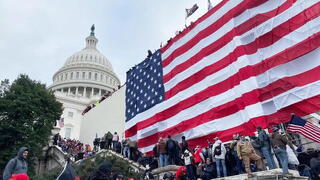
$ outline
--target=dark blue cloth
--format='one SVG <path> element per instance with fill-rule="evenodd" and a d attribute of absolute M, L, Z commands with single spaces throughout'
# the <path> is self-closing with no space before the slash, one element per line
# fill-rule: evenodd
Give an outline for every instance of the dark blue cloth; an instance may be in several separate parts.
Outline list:
<path fill-rule="evenodd" d="M 306 123 L 307 121 L 303 119 L 302 118 L 295 115 L 293 115 L 291 121 L 290 120 L 289 124 L 293 124 L 298 126 L 302 126 L 303 127 Z"/>
<path fill-rule="evenodd" d="M 187 165 L 186 166 L 187 172 L 187 176 L 188 176 L 190 180 L 195 180 L 196 178 L 193 165 L 191 164 Z"/>
<path fill-rule="evenodd" d="M 164 100 L 164 95 L 163 74 L 161 56 L 160 49 L 159 51 L 154 52 L 151 56 L 127 72 L 126 91 L 126 122 L 133 118 L 138 114 L 150 108 Z"/>

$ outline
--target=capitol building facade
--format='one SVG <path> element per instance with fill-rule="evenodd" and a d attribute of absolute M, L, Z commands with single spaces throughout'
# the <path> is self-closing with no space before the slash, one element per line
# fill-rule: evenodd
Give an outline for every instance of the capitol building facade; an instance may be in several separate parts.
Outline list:
<path fill-rule="evenodd" d="M 63 67 L 58 70 L 53 76 L 53 84 L 49 87 L 54 93 L 58 101 L 63 104 L 63 113 L 58 126 L 60 129 L 60 135 L 65 138 L 79 139 L 82 119 L 83 119 L 82 112 L 88 105 L 97 101 L 104 95 L 117 89 L 120 84 L 120 80 L 114 72 L 111 64 L 107 58 L 103 54 L 98 51 L 97 46 L 98 40 L 95 36 L 94 31 L 94 26 L 92 26 L 90 35 L 85 39 L 86 43 L 86 47 L 80 51 L 74 54 L 67 59 Z"/>

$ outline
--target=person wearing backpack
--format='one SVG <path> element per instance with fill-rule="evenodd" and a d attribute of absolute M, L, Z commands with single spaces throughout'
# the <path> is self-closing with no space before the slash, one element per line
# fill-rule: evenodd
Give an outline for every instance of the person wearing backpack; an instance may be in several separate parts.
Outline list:
<path fill-rule="evenodd" d="M 217 175 L 218 178 L 221 177 L 221 174 L 220 171 L 222 165 L 223 173 L 223 177 L 226 177 L 227 175 L 227 173 L 225 161 L 226 149 L 225 147 L 219 139 L 217 136 L 215 139 L 214 137 L 215 142 L 212 147 L 212 153 L 213 159 L 216 163 L 216 167 Z"/>
<path fill-rule="evenodd" d="M 276 167 L 274 160 L 272 156 L 271 150 L 271 146 L 269 137 L 266 133 L 261 127 L 262 126 L 258 126 L 257 128 L 258 132 L 258 141 L 260 145 L 260 149 L 264 158 L 265 158 L 267 162 L 267 167 L 268 165 L 269 169 L 275 169 Z"/>
<path fill-rule="evenodd" d="M 112 150 L 116 152 L 117 150 L 117 146 L 119 139 L 119 134 L 118 136 L 117 132 L 114 132 L 112 140 Z"/>
<path fill-rule="evenodd" d="M 28 154 L 28 148 L 26 147 L 21 147 L 16 157 L 10 160 L 7 164 L 4 171 L 3 176 L 3 180 L 7 180 L 15 174 L 27 174 L 27 172 L 28 168 L 26 159 Z"/>
<path fill-rule="evenodd" d="M 174 140 L 170 138 L 172 137 L 170 136 L 169 135 L 166 143 L 166 147 L 168 154 L 168 164 L 170 165 L 174 164 L 175 159 L 176 155 L 176 144 Z"/>
<path fill-rule="evenodd" d="M 108 131 L 105 137 L 106 137 L 106 145 L 107 149 L 111 149 L 112 140 L 113 138 L 113 134 L 109 131 Z"/>

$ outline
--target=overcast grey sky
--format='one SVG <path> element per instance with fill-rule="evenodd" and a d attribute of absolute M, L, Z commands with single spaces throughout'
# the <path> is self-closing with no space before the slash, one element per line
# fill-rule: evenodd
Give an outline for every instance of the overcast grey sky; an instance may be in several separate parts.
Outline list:
<path fill-rule="evenodd" d="M 187 20 L 187 24 L 195 20 L 207 12 L 207 0 L 92 0 L 8 0 L 0 0 L 0 80 L 7 78 L 12 82 L 19 74 L 23 73 L 28 75 L 33 79 L 38 80 L 48 85 L 52 84 L 52 76 L 58 69 L 62 67 L 68 57 L 74 53 L 81 50 L 85 45 L 85 38 L 89 35 L 91 25 L 95 23 L 95 35 L 99 39 L 98 48 L 109 60 L 112 64 L 115 72 L 119 77 L 122 84 L 125 82 L 126 75 L 126 71 L 136 64 L 140 62 L 146 57 L 148 49 L 154 50 L 158 49 L 161 42 L 166 42 L 169 38 L 174 36 L 176 30 L 182 30 L 184 26 L 185 8 L 189 8 L 196 3 L 199 5 L 199 9 Z M 214 5 L 222 0 L 211 0 Z"/>

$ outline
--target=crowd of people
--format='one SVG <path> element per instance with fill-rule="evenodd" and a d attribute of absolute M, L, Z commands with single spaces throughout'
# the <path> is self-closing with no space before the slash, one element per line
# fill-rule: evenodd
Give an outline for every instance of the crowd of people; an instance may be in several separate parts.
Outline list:
<path fill-rule="evenodd" d="M 85 159 L 93 155 L 94 155 L 95 151 L 93 151 L 93 147 L 88 144 L 84 144 L 79 141 L 80 140 L 62 139 L 59 133 L 57 133 L 57 134 L 53 136 L 53 144 L 59 146 L 63 152 L 67 153 L 73 161 L 76 161 Z"/>
<path fill-rule="evenodd" d="M 117 91 L 114 87 L 113 90 L 113 92 L 108 91 L 108 92 L 101 97 L 96 103 L 89 104 L 82 112 L 82 116 L 83 115 L 85 114 L 98 105 L 103 101 L 109 97 L 115 92 Z M 118 84 L 118 90 L 121 88 L 120 84 L 119 86 Z"/>
<path fill-rule="evenodd" d="M 83 159 L 92 155 L 96 152 L 102 149 L 109 149 L 121 154 L 125 157 L 138 163 L 147 169 L 145 176 L 151 176 L 151 170 L 169 165 L 178 165 L 182 167 L 176 174 L 176 179 L 182 178 L 195 179 L 200 178 L 205 180 L 219 177 L 223 177 L 246 173 L 250 176 L 253 176 L 252 172 L 260 171 L 282 167 L 284 177 L 292 176 L 288 170 L 291 169 L 298 170 L 301 175 L 315 179 L 315 177 L 319 178 L 320 170 L 320 155 L 319 151 L 298 152 L 302 150 L 297 148 L 292 141 L 289 135 L 284 133 L 277 127 L 272 128 L 273 132 L 268 134 L 264 129 L 258 126 L 256 135 L 246 136 L 236 134 L 231 142 L 223 143 L 217 136 L 211 142 L 209 139 L 207 147 L 196 146 L 194 149 L 190 148 L 185 137 L 183 136 L 180 143 L 169 136 L 166 138 L 159 138 L 158 142 L 153 149 L 153 156 L 148 156 L 142 153 L 138 150 L 137 142 L 127 138 L 120 141 L 119 136 L 116 131 L 113 134 L 109 131 L 100 138 L 96 137 L 93 142 L 93 148 L 87 144 L 85 145 L 78 141 L 61 139 L 59 134 L 54 136 L 54 144 L 59 146 L 65 152 L 71 155 L 75 161 Z"/>
<path fill-rule="evenodd" d="M 209 139 L 207 147 L 196 146 L 194 149 L 190 148 L 185 137 L 183 136 L 180 143 L 169 136 L 166 138 L 159 138 L 158 142 L 153 149 L 153 156 L 148 156 L 140 152 L 137 147 L 137 142 L 125 139 L 120 142 L 117 134 L 108 132 L 101 138 L 94 139 L 94 150 L 105 149 L 110 149 L 118 153 L 121 153 L 124 157 L 137 162 L 148 169 L 145 176 L 149 176 L 152 169 L 169 165 L 177 165 L 182 166 L 175 175 L 175 179 L 210 179 L 218 177 L 223 177 L 246 173 L 250 176 L 253 176 L 252 172 L 261 171 L 281 167 L 283 171 L 284 179 L 290 177 L 289 169 L 298 170 L 300 175 L 307 176 L 311 179 L 320 179 L 320 154 L 319 150 L 310 149 L 305 152 L 301 152 L 301 147 L 297 148 L 291 138 L 291 136 L 284 132 L 276 126 L 271 129 L 269 135 L 262 127 L 257 127 L 257 131 L 255 135 L 249 136 L 245 136 L 237 134 L 233 136 L 233 141 L 226 143 L 222 143 L 220 139 L 216 136 L 211 142 Z"/>
<path fill-rule="evenodd" d="M 153 156 L 149 156 L 140 152 L 137 147 L 137 142 L 131 140 L 127 138 L 120 141 L 117 132 L 112 133 L 108 132 L 101 138 L 96 137 L 93 142 L 94 148 L 87 144 L 85 145 L 79 141 L 62 139 L 58 133 L 53 137 L 54 145 L 58 146 L 72 158 L 76 161 L 81 160 L 94 154 L 101 149 L 109 149 L 121 154 L 125 157 L 138 163 L 146 168 L 144 179 L 155 179 L 151 170 L 169 165 L 179 165 L 180 167 L 175 174 L 169 172 L 165 173 L 163 180 L 169 180 L 174 179 L 181 180 L 185 179 L 192 180 L 198 179 L 207 180 L 219 177 L 223 177 L 246 173 L 250 176 L 253 176 L 252 172 L 274 169 L 278 167 L 282 168 L 284 177 L 283 179 L 290 177 L 289 169 L 297 170 L 302 176 L 306 176 L 313 180 L 320 180 L 320 150 L 308 149 L 302 152 L 300 147 L 296 147 L 289 134 L 283 132 L 277 127 L 273 127 L 269 135 L 262 127 L 257 127 L 257 132 L 255 136 L 247 136 L 236 134 L 231 142 L 224 143 L 216 136 L 213 141 L 207 140 L 208 143 L 206 147 L 197 146 L 194 148 L 189 147 L 186 137 L 182 136 L 180 143 L 169 136 L 166 138 L 159 138 L 158 142 L 153 149 Z M 25 160 L 28 154 L 28 149 L 23 146 L 18 153 L 17 157 L 9 161 L 7 165 L 3 176 L 5 180 L 13 174 L 26 177 L 27 168 Z M 103 177 L 106 179 L 125 179 L 124 175 L 119 172 L 115 173 L 110 170 L 111 165 L 105 162 L 96 171 L 91 174 L 89 179 L 94 179 Z"/>

